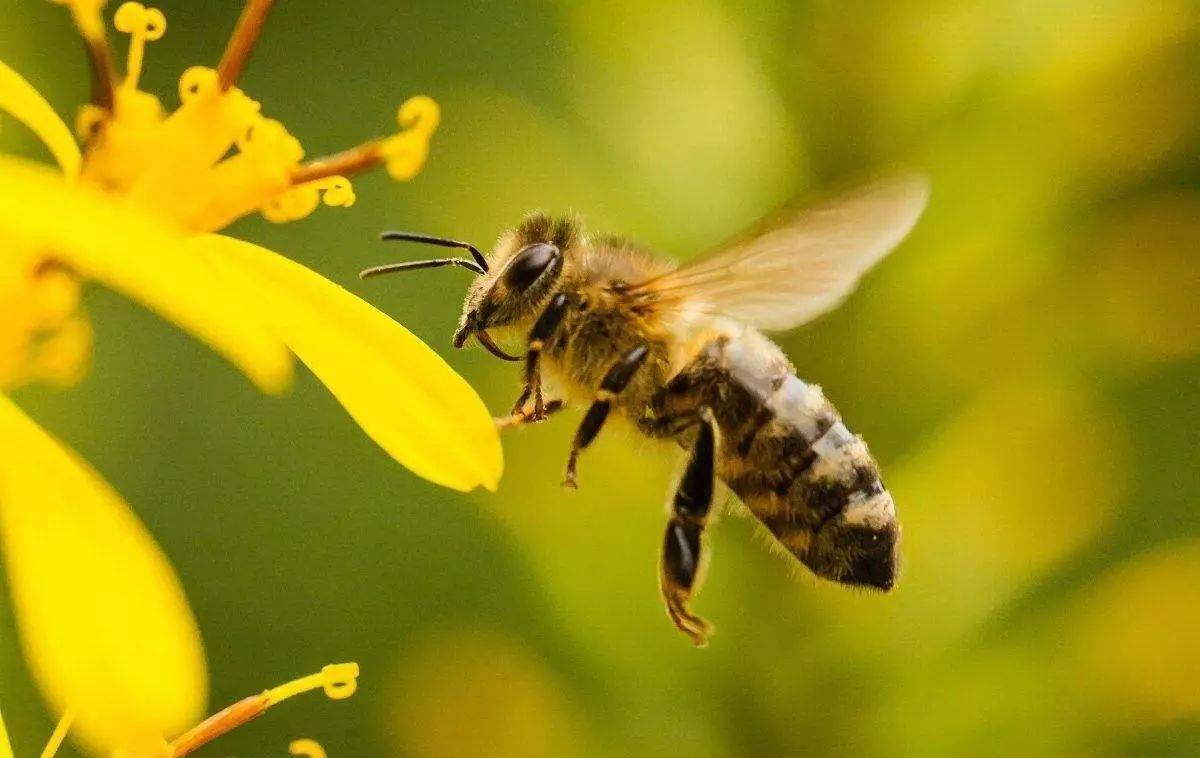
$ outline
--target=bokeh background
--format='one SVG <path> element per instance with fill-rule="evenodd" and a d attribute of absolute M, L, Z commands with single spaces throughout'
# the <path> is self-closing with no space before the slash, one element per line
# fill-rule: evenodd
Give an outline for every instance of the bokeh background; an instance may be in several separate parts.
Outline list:
<path fill-rule="evenodd" d="M 445 114 L 427 170 L 409 185 L 377 175 L 356 179 L 359 203 L 280 228 L 253 217 L 229 231 L 286 253 L 368 298 L 445 352 L 499 414 L 516 396 L 518 372 L 475 349 L 455 353 L 447 345 L 468 275 L 447 269 L 360 284 L 358 268 L 424 252 L 374 241 L 375 232 L 396 226 L 486 243 L 532 208 L 582 211 L 595 228 L 628 233 L 683 259 L 729 235 L 787 198 L 895 162 L 924 168 L 933 180 L 933 202 L 915 233 L 839 312 L 780 338 L 803 378 L 820 383 L 880 459 L 905 524 L 905 572 L 895 593 L 877 597 L 818 583 L 767 551 L 748 522 L 726 518 L 713 528 L 714 564 L 696 607 L 719 627 L 709 650 L 697 651 L 666 621 L 656 590 L 656 558 L 678 452 L 614 425 L 583 460 L 579 493 L 558 487 L 577 412 L 506 438 L 507 472 L 499 494 L 454 495 L 415 478 L 374 447 L 306 373 L 285 399 L 266 399 L 214 354 L 119 296 L 93 287 L 85 300 L 97 335 L 92 370 L 74 392 L 25 389 L 15 399 L 96 466 L 137 510 L 180 570 L 207 642 L 215 707 L 335 660 L 361 662 L 360 694 L 348 701 L 297 700 L 205 751 L 212 755 L 283 755 L 290 738 L 314 736 L 335 756 L 1017 756 L 1196 756 L 1200 750 L 1200 5 L 1188 0 L 813 0 L 630 0 L 330 3 L 289 0 L 276 8 L 241 84 L 317 155 L 386 131 L 396 103 L 417 92 L 437 97 Z M 0 0 L 0 52 L 69 118 L 88 92 L 86 68 L 65 11 L 41 0 Z M 236 0 L 163 1 L 168 36 L 150 47 L 143 86 L 173 103 L 177 77 L 187 65 L 215 63 L 241 6 Z M 20 661 L 7 594 L 0 594 L 0 700 L 19 754 L 34 755 L 52 725 Z M 45 158 L 31 138 L 6 124 L 0 149 Z"/>

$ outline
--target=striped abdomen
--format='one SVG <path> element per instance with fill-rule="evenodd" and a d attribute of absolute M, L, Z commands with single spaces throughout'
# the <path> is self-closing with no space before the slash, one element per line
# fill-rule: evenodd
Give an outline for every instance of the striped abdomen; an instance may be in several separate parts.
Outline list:
<path fill-rule="evenodd" d="M 837 581 L 888 589 L 893 585 L 899 532 L 892 500 L 882 483 L 879 469 L 861 438 L 851 433 L 818 387 L 797 378 L 777 347 L 756 332 L 747 331 L 735 339 L 716 342 L 706 351 L 710 387 L 708 404 L 722 433 L 717 473 L 783 546 L 817 574 Z"/>

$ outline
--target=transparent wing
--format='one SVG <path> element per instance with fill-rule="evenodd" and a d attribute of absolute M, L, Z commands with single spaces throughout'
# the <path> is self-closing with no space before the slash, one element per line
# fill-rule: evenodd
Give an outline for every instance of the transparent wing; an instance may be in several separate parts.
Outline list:
<path fill-rule="evenodd" d="M 665 300 L 677 299 L 691 309 L 725 315 L 767 330 L 786 330 L 804 323 L 835 307 L 853 290 L 861 276 L 888 253 L 909 233 L 924 209 L 929 193 L 928 181 L 920 175 L 903 175 L 877 181 L 830 201 L 780 215 L 750 235 L 697 260 L 631 288 L 639 293 Z"/>

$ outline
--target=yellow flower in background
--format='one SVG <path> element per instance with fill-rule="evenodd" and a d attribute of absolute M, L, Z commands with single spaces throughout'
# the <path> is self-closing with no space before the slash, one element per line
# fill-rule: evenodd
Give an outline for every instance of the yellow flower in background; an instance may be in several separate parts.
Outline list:
<path fill-rule="evenodd" d="M 148 43 L 162 38 L 167 22 L 161 11 L 134 3 L 121 4 L 115 15 L 115 28 L 131 36 L 125 74 L 118 82 L 106 42 L 101 0 L 68 0 L 67 4 L 90 52 L 95 86 L 94 102 L 80 109 L 76 124 L 82 150 L 42 96 L 14 71 L 0 62 L 0 106 L 38 135 L 59 163 L 61 172 L 0 155 L 0 244 L 12 251 L 0 263 L 0 312 L 14 315 L 0 323 L 0 390 L 39 380 L 66 385 L 80 376 L 91 333 L 78 307 L 79 280 L 94 280 L 128 295 L 195 335 L 236 365 L 264 391 L 277 394 L 289 384 L 293 352 L 306 363 L 371 437 L 394 458 L 428 480 L 459 490 L 497 486 L 502 466 L 500 444 L 488 411 L 470 386 L 414 335 L 359 299 L 311 271 L 263 248 L 212 234 L 252 212 L 278 223 L 304 218 L 321 204 L 346 207 L 355 201 L 347 175 L 382 164 L 395 179 L 410 179 L 423 167 L 439 117 L 439 107 L 428 97 L 412 97 L 396 114 L 401 131 L 320 160 L 305 162 L 302 145 L 235 85 L 272 3 L 268 0 L 249 0 L 217 69 L 191 67 L 179 78 L 179 108 L 168 113 L 156 97 L 138 88 Z"/>
<path fill-rule="evenodd" d="M 394 754 L 420 758 L 569 758 L 594 754 L 584 718 L 551 667 L 534 650 L 495 630 L 456 628 L 440 629 L 412 645 L 387 684 L 390 691 L 383 700 L 391 704 L 381 725 Z"/>

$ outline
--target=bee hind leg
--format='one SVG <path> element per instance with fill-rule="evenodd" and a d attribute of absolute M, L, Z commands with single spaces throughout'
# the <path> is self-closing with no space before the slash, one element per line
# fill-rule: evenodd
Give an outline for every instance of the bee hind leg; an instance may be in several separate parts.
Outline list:
<path fill-rule="evenodd" d="M 673 498 L 671 513 L 666 530 L 660 564 L 660 588 L 668 615 L 678 628 L 690 637 L 699 648 L 705 646 L 713 630 L 709 622 L 689 611 L 689 601 L 699 587 L 707 561 L 704 536 L 714 492 L 715 439 L 712 424 L 708 419 L 699 419 L 699 430 L 683 475 Z"/>
<path fill-rule="evenodd" d="M 579 454 L 592 443 L 609 415 L 614 398 L 626 388 L 636 372 L 645 360 L 649 352 L 646 346 L 640 345 L 627 353 L 610 368 L 603 378 L 595 400 L 589 408 L 576 433 L 566 468 L 563 485 L 573 489 L 577 487 L 576 478 L 576 468 Z"/>

